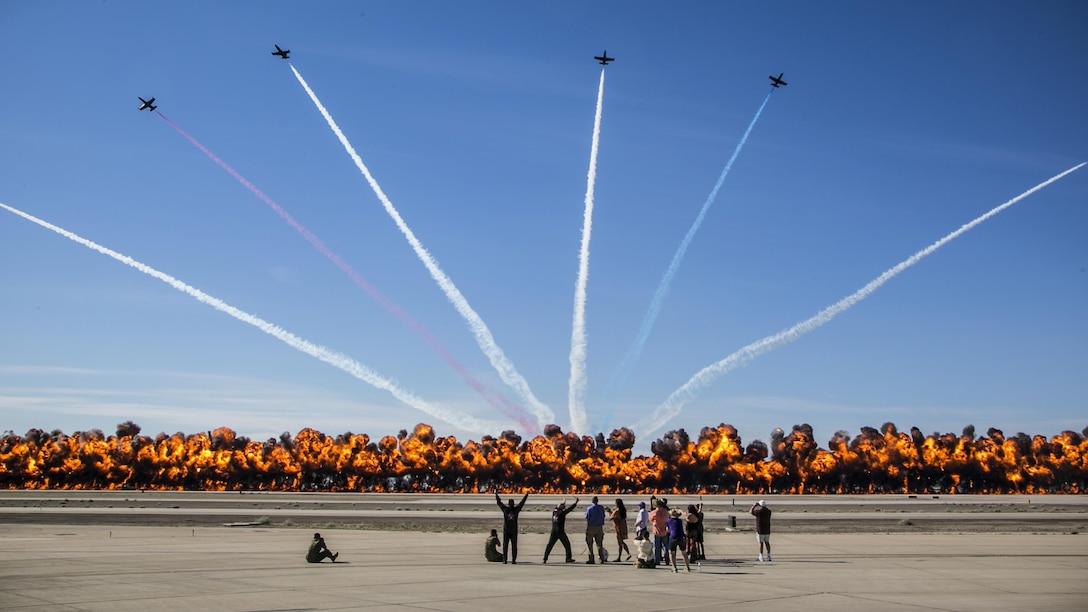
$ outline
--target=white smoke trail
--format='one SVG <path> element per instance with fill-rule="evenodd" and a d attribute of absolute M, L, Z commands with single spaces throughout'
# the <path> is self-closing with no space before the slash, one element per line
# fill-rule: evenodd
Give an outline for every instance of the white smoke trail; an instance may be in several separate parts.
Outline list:
<path fill-rule="evenodd" d="M 537 399 L 523 378 L 495 341 L 489 329 L 451 280 L 440 268 L 434 258 L 424 247 L 404 221 L 332 117 L 302 76 L 292 65 L 291 70 L 380 200 L 388 214 L 392 218 L 432 277 L 468 324 L 479 346 L 505 383 L 517 391 L 537 418 L 541 428 L 554 421 L 555 416 L 551 409 Z"/>
<path fill-rule="evenodd" d="M 85 246 L 108 256 L 162 281 L 203 303 L 253 326 L 285 343 L 295 349 L 336 367 L 375 387 L 386 391 L 402 402 L 429 415 L 467 431 L 479 433 L 493 433 L 502 429 L 502 424 L 478 420 L 470 415 L 428 402 L 402 389 L 390 380 L 381 376 L 366 366 L 344 355 L 302 339 L 273 324 L 225 303 L 171 276 L 71 232 L 4 204 L 0 202 L 0 207 Z"/>
<path fill-rule="evenodd" d="M 579 266 L 575 289 L 570 359 L 569 398 L 569 409 L 572 431 L 584 434 L 589 433 L 584 403 L 587 383 L 586 368 L 586 360 L 587 348 L 585 310 L 589 262 L 589 249 L 592 227 L 592 219 L 594 204 L 594 193 L 603 99 L 604 73 L 602 68 L 596 105 L 589 169 L 587 175 L 587 189 L 585 197 L 583 226 L 579 257 Z"/>
<path fill-rule="evenodd" d="M 1041 183 L 984 214 L 949 234 L 890 269 L 851 295 L 828 307 L 812 317 L 778 333 L 748 345 L 721 360 L 702 369 L 686 383 L 675 391 L 645 419 L 632 428 L 640 435 L 646 435 L 660 428 L 669 420 L 679 414 L 685 404 L 695 397 L 697 390 L 706 386 L 722 375 L 747 363 L 758 356 L 790 343 L 821 326 L 870 295 L 885 283 L 950 241 L 1021 200 L 1088 164 L 1084 162 L 1065 171 Z"/>
<path fill-rule="evenodd" d="M 653 296 L 640 328 L 631 346 L 621 362 L 605 394 L 606 400 L 613 408 L 609 410 L 606 421 L 606 426 L 611 419 L 615 403 L 615 395 L 623 388 L 639 360 L 642 352 L 662 307 L 666 295 L 690 244 L 698 231 L 740 152 L 743 148 L 775 89 L 772 88 L 765 98 L 750 122 L 693 223 L 679 244 Z"/>

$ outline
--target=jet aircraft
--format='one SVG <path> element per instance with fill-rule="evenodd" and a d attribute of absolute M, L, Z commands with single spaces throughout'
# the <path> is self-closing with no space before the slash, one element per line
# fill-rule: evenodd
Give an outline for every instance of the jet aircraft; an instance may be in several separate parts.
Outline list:
<path fill-rule="evenodd" d="M 277 51 L 271 52 L 272 55 L 280 56 L 282 59 L 287 60 L 290 50 L 285 50 L 281 49 L 278 45 L 274 45 Z"/>
<path fill-rule="evenodd" d="M 780 73 L 779 77 L 769 76 L 772 83 L 772 87 L 776 88 L 787 85 L 789 84 L 782 80 L 784 73 Z"/>
<path fill-rule="evenodd" d="M 607 56 L 606 50 L 601 56 L 595 56 L 594 59 L 598 60 L 601 65 L 607 65 L 609 61 L 614 61 L 616 58 L 611 58 Z"/>
<path fill-rule="evenodd" d="M 137 97 L 142 103 L 138 110 L 142 111 L 145 110 L 154 111 L 157 107 L 154 105 L 155 99 L 153 96 L 150 100 L 145 100 L 141 97 Z"/>

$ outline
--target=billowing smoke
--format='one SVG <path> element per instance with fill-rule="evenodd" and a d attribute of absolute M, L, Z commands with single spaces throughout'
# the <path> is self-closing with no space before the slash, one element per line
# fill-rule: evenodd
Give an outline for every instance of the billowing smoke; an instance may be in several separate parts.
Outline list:
<path fill-rule="evenodd" d="M 865 299 L 885 283 L 947 243 L 1010 206 L 1088 164 L 1084 162 L 1054 176 L 971 221 L 893 267 L 851 295 L 824 309 L 814 316 L 787 329 L 746 346 L 723 359 L 702 369 L 687 382 L 675 391 L 645 419 L 634 426 L 636 431 L 644 435 L 655 431 L 680 412 L 685 404 L 695 397 L 697 390 L 708 385 L 719 377 L 747 363 L 763 354 L 790 343 L 830 321 L 835 317 Z"/>
<path fill-rule="evenodd" d="M 503 381 L 517 391 L 537 418 L 541 427 L 554 420 L 554 413 L 535 397 L 524 378 L 520 374 L 495 341 L 489 329 L 449 277 L 442 271 L 437 262 L 416 237 L 372 175 L 346 137 L 299 72 L 292 65 L 291 70 L 339 140 L 386 210 L 435 281 L 458 312 L 466 321 L 480 348 L 490 361 Z"/>
<path fill-rule="evenodd" d="M 630 428 L 620 428 L 612 430 L 607 442 L 607 447 L 615 451 L 628 451 L 633 448 L 635 441 L 635 434 Z"/>
<path fill-rule="evenodd" d="M 332 436 L 310 429 L 258 442 L 237 435 L 227 427 L 194 434 L 142 436 L 138 428 L 123 424 L 109 437 L 97 429 L 66 434 L 32 429 L 21 437 L 9 431 L 0 436 L 0 489 L 166 489 L 211 490 L 489 492 L 497 489 L 556 493 L 587 492 L 624 493 L 937 493 L 1088 493 L 1088 440 L 1070 430 L 1050 438 L 1019 433 L 1009 439 L 1000 434 L 972 437 L 948 433 L 922 437 L 915 427 L 908 436 L 892 426 L 862 428 L 856 438 L 841 430 L 832 437 L 827 450 L 817 447 L 808 424 L 795 425 L 789 433 L 775 429 L 768 444 L 756 439 L 745 446 L 736 429 L 726 424 L 702 428 L 696 441 L 680 428 L 653 442 L 651 456 L 631 456 L 635 436 L 628 430 L 615 430 L 608 436 L 579 436 L 549 424 L 544 435 L 525 440 L 513 430 L 463 443 L 424 424 L 376 439 L 350 432 Z"/>

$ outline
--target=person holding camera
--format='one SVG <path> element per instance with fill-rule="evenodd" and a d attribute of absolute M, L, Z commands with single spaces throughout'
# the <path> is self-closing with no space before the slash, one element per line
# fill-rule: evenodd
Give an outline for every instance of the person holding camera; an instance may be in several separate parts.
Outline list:
<path fill-rule="evenodd" d="M 756 526 L 757 540 L 759 544 L 759 554 L 758 561 L 771 561 L 771 546 L 769 541 L 771 529 L 771 509 L 767 507 L 764 500 L 760 500 L 750 508 L 750 513 L 756 518 Z M 766 555 L 764 555 L 764 549 L 766 549 Z"/>

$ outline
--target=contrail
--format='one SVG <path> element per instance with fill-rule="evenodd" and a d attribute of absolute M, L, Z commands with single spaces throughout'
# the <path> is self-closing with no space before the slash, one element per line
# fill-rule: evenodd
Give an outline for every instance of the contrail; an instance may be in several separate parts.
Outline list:
<path fill-rule="evenodd" d="M 595 183 L 603 100 L 604 72 L 602 68 L 596 106 L 588 174 L 578 272 L 575 288 L 570 360 L 569 397 L 569 409 L 572 431 L 588 435 L 589 431 L 584 405 L 587 382 L 586 369 L 586 358 L 587 348 L 585 311 L 589 261 L 589 247 L 591 235 Z"/>
<path fill-rule="evenodd" d="M 498 423 L 479 420 L 467 414 L 428 402 L 400 388 L 391 380 L 381 376 L 368 367 L 344 355 L 302 339 L 273 324 L 225 303 L 169 275 L 59 227 L 4 204 L 0 203 L 1 207 L 17 215 L 156 278 L 202 302 L 243 322 L 247 323 L 276 338 L 295 349 L 336 367 L 376 388 L 387 391 L 397 399 L 418 410 L 467 431 L 479 433 L 492 433 L 502 427 Z"/>
<path fill-rule="evenodd" d="M 525 429 L 531 431 L 540 429 L 524 410 L 471 375 L 468 371 L 426 327 L 387 298 L 311 232 L 262 191 L 159 111 L 155 111 L 163 120 L 266 204 L 303 237 L 316 249 L 324 255 L 385 309 L 418 334 L 464 381 L 502 414 L 515 420 Z"/>
<path fill-rule="evenodd" d="M 821 311 L 816 315 L 789 328 L 744 347 L 724 359 L 702 369 L 686 383 L 675 391 L 647 418 L 635 425 L 633 429 L 640 435 L 646 435 L 658 429 L 680 412 L 685 403 L 694 398 L 697 390 L 709 384 L 720 376 L 747 363 L 758 356 L 790 343 L 821 326 L 870 295 L 888 281 L 947 243 L 1010 206 L 1088 164 L 1083 162 L 1041 183 L 973 220 L 890 269 L 854 293 Z"/>
<path fill-rule="evenodd" d="M 538 428 L 555 421 L 555 416 L 551 409 L 537 399 L 523 378 L 495 341 L 489 329 L 451 280 L 439 267 L 437 262 L 424 247 L 407 225 L 331 116 L 298 71 L 291 64 L 291 69 L 298 80 L 382 203 L 386 211 L 394 221 L 435 281 L 444 292 L 447 298 L 466 321 L 483 353 L 487 356 L 503 381 L 517 391 L 538 419 Z"/>
<path fill-rule="evenodd" d="M 693 223 L 679 245 L 653 296 L 640 328 L 632 344 L 614 374 L 606 392 L 606 400 L 610 407 L 605 422 L 606 427 L 610 423 L 615 411 L 615 396 L 625 385 L 637 363 L 662 307 L 663 301 L 671 285 L 672 281 L 691 242 L 701 225 L 733 165 L 775 89 L 771 89 L 758 109 L 732 154 Z"/>

